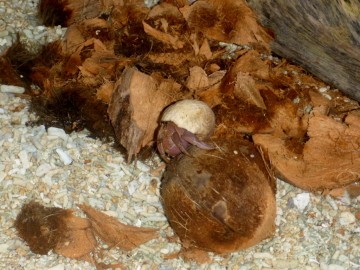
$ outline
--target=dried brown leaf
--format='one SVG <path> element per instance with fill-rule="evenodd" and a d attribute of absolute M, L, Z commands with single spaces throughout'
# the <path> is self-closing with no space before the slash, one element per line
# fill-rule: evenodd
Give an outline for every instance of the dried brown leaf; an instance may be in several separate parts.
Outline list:
<path fill-rule="evenodd" d="M 156 229 L 146 228 L 141 228 L 123 224 L 116 219 L 105 214 L 87 205 L 83 204 L 78 206 L 87 216 L 90 220 L 93 228 L 96 233 L 105 243 L 111 247 L 118 247 L 124 250 L 128 251 L 133 249 L 148 241 L 157 237 L 158 233 Z"/>

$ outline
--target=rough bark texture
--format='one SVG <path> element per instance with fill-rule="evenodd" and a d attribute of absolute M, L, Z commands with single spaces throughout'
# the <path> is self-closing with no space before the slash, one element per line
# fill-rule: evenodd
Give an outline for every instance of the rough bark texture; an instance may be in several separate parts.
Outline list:
<path fill-rule="evenodd" d="M 334 1 L 321 0 L 303 1 L 273 0 L 248 0 L 248 2 L 257 14 L 264 26 L 270 28 L 275 34 L 275 39 L 271 44 L 272 51 L 282 56 L 292 60 L 301 65 L 306 69 L 323 80 L 337 87 L 345 93 L 360 102 L 360 2 L 356 0 L 344 1 L 346 0 Z"/>

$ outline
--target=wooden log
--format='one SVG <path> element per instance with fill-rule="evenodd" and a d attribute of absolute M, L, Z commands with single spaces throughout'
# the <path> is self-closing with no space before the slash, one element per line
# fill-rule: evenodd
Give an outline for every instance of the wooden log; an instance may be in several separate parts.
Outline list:
<path fill-rule="evenodd" d="M 335 86 L 349 96 L 359 101 L 360 95 L 360 2 L 356 0 L 347 0 L 331 1 L 323 0 L 301 1 L 273 0 L 249 0 L 248 2 L 257 14 L 262 24 L 274 31 L 275 39 L 271 44 L 272 51 L 301 65 L 307 70 L 324 81 Z"/>

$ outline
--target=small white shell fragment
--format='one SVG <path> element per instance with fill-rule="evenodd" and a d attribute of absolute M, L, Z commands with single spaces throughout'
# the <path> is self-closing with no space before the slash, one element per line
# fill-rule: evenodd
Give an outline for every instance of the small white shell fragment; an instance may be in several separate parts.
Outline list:
<path fill-rule="evenodd" d="M 320 89 L 319 87 L 319 92 L 322 93 L 323 93 L 327 91 L 328 91 L 329 88 L 327 87 L 321 87 Z"/>
<path fill-rule="evenodd" d="M 35 147 L 39 150 L 41 150 L 43 147 L 39 139 L 35 137 L 31 137 L 30 140 Z"/>
<path fill-rule="evenodd" d="M 292 198 L 292 200 L 294 204 L 297 208 L 299 210 L 302 212 L 308 205 L 310 201 L 310 194 L 308 193 L 301 193 Z"/>
<path fill-rule="evenodd" d="M 327 264 L 322 262 L 321 264 L 320 262 L 320 269 L 331 270 L 344 270 L 347 269 L 342 266 L 337 264 L 331 264 L 327 265 Z"/>
<path fill-rule="evenodd" d="M 201 101 L 197 100 L 189 100 L 181 100 L 166 108 L 162 116 L 161 121 L 166 122 L 170 121 L 174 123 L 179 127 L 183 128 L 198 136 L 201 139 L 207 138 L 213 132 L 215 125 L 215 116 L 211 108 L 205 103 Z"/>
<path fill-rule="evenodd" d="M 138 189 L 139 185 L 140 184 L 136 181 L 131 181 L 128 185 L 128 191 L 130 195 L 133 195 L 136 190 Z"/>
<path fill-rule="evenodd" d="M 169 249 L 163 248 L 160 250 L 160 253 L 164 254 L 168 254 L 169 253 Z"/>
<path fill-rule="evenodd" d="M 354 215 L 352 213 L 348 212 L 342 212 L 339 217 L 339 220 L 340 224 L 344 226 L 349 225 L 353 223 L 355 223 L 356 219 Z"/>
<path fill-rule="evenodd" d="M 19 86 L 9 85 L 0 85 L 0 92 L 7 93 L 14 93 L 21 94 L 25 92 L 25 88 Z"/>
<path fill-rule="evenodd" d="M 64 270 L 65 268 L 64 264 L 60 264 L 56 265 L 50 268 L 47 269 L 49 270 Z"/>
<path fill-rule="evenodd" d="M 5 105 L 9 102 L 9 98 L 7 94 L 3 93 L 0 92 L 0 105 Z"/>
<path fill-rule="evenodd" d="M 9 245 L 5 243 L 4 244 L 0 244 L 0 253 L 3 253 L 8 252 Z"/>
<path fill-rule="evenodd" d="M 65 164 L 63 165 L 68 165 L 72 163 L 73 160 L 72 159 L 65 151 L 60 148 L 57 148 L 56 151 L 60 158 L 60 160 Z"/>
<path fill-rule="evenodd" d="M 37 167 L 36 172 L 35 171 L 36 176 L 40 177 L 44 175 L 50 171 L 51 169 L 51 165 L 47 163 L 44 163 Z"/>
<path fill-rule="evenodd" d="M 69 136 L 67 135 L 63 129 L 56 128 L 54 127 L 49 127 L 47 131 L 49 136 L 52 136 L 60 138 L 64 140 L 65 141 L 67 140 Z"/>
<path fill-rule="evenodd" d="M 150 171 L 150 167 L 145 164 L 144 163 L 140 161 L 136 161 L 136 165 L 137 169 L 138 169 L 143 172 L 147 172 Z"/>
<path fill-rule="evenodd" d="M 103 213 L 111 217 L 117 218 L 117 213 L 114 211 L 109 210 L 107 211 L 103 211 Z"/>
<path fill-rule="evenodd" d="M 30 168 L 30 165 L 27 152 L 25 150 L 21 150 L 23 151 L 20 151 L 18 155 L 20 159 L 24 169 L 26 169 Z"/>
<path fill-rule="evenodd" d="M 5 179 L 6 175 L 6 173 L 2 172 L 0 172 L 0 183 Z"/>
<path fill-rule="evenodd" d="M 274 259 L 274 256 L 271 254 L 267 252 L 256 252 L 258 253 L 254 253 L 253 256 L 256 259 Z"/>

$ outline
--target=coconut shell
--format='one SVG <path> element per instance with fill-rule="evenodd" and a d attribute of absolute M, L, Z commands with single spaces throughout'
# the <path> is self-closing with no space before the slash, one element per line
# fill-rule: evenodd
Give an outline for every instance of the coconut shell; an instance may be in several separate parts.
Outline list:
<path fill-rule="evenodd" d="M 161 191 L 165 213 L 172 227 L 181 240 L 184 247 L 194 248 L 221 253 L 226 253 L 250 247 L 258 243 L 272 234 L 275 228 L 274 221 L 276 212 L 274 179 L 269 177 L 261 156 L 255 147 L 249 142 L 241 138 L 233 138 L 229 140 L 214 140 L 220 148 L 208 151 L 193 147 L 189 149 L 191 156 L 183 156 L 174 160 L 168 165 L 164 175 Z"/>

